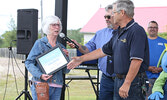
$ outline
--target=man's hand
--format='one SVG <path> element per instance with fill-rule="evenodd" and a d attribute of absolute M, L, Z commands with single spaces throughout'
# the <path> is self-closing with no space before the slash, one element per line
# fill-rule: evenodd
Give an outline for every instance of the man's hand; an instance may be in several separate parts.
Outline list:
<path fill-rule="evenodd" d="M 152 73 L 159 73 L 158 69 L 155 67 L 154 68 L 152 71 Z"/>
<path fill-rule="evenodd" d="M 132 80 L 133 81 L 137 74 L 141 65 L 142 61 L 143 60 L 136 59 L 132 59 L 131 62 L 130 67 L 125 79 L 123 84 L 119 89 L 119 93 L 120 97 L 124 98 L 124 99 L 128 97 L 130 95 L 128 95 L 131 84 Z"/>
<path fill-rule="evenodd" d="M 129 95 L 128 94 L 130 87 L 130 83 L 126 82 L 125 81 L 121 87 L 120 86 L 119 93 L 120 97 L 124 98 L 124 99 L 128 97 Z"/>
<path fill-rule="evenodd" d="M 72 59 L 67 65 L 68 70 L 69 69 L 73 69 L 82 63 L 81 57 L 72 57 Z"/>
<path fill-rule="evenodd" d="M 153 70 L 157 67 L 151 66 L 149 66 L 148 71 L 152 72 L 152 70 Z"/>
<path fill-rule="evenodd" d="M 160 67 L 154 67 L 154 70 L 153 68 L 152 73 L 158 73 L 162 72 L 162 68 Z"/>
<path fill-rule="evenodd" d="M 42 74 L 40 78 L 46 81 L 50 78 L 52 77 L 52 75 Z"/>
<path fill-rule="evenodd" d="M 75 44 L 79 46 L 79 49 L 81 45 L 75 40 L 71 40 L 76 44 L 71 43 L 73 42 L 69 43 L 68 41 L 66 42 L 68 46 L 69 45 L 71 48 L 75 48 Z"/>
<path fill-rule="evenodd" d="M 158 69 L 157 67 L 158 73 L 163 71 L 162 67 L 158 67 Z"/>
<path fill-rule="evenodd" d="M 149 66 L 148 71 L 149 71 L 153 73 L 158 73 L 162 71 L 162 68 L 160 66 L 159 68 L 154 66 Z"/>

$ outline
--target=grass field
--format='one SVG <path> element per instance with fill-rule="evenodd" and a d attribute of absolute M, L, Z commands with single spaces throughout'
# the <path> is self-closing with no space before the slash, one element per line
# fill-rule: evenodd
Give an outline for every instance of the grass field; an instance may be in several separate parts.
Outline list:
<path fill-rule="evenodd" d="M 70 100 L 96 100 L 96 97 L 92 86 L 90 81 L 88 80 L 73 80 L 69 85 L 69 94 Z M 68 74 L 77 75 L 87 75 L 86 71 L 85 73 L 83 69 L 82 71 L 80 70 L 73 70 Z M 65 92 L 66 96 L 65 94 L 66 99 L 64 100 L 68 100 L 68 92 L 66 88 L 66 94 Z M 96 71 L 90 71 L 91 75 L 96 75 Z M 66 83 L 68 82 L 67 80 Z"/>
<path fill-rule="evenodd" d="M 3 100 L 4 95 L 5 91 L 6 82 L 8 69 L 9 69 L 9 73 L 8 77 L 7 88 L 5 98 L 4 100 L 15 100 L 24 88 L 24 78 L 20 71 L 17 69 L 16 65 L 15 65 L 8 67 L 8 59 L 0 58 L 0 100 Z M 96 100 L 96 97 L 90 82 L 89 80 L 73 80 L 67 85 L 69 86 L 68 88 L 69 92 L 68 92 L 66 88 L 65 95 L 65 100 Z M 87 75 L 87 73 L 83 70 L 79 70 L 73 69 L 75 70 L 71 70 L 71 72 L 67 75 Z M 24 74 L 24 65 L 21 63 L 22 62 L 17 60 L 18 64 Z M 91 75 L 96 75 L 96 71 L 90 70 Z M 16 75 L 16 78 L 17 82 L 16 82 L 15 83 L 15 78 L 13 72 L 13 68 Z M 24 100 L 24 95 L 22 95 L 21 98 L 21 100 Z M 18 93 L 17 94 L 16 84 L 17 83 L 18 91 Z M 66 84 L 68 81 L 70 80 L 66 80 Z M 67 94 L 69 93 L 69 95 Z"/>

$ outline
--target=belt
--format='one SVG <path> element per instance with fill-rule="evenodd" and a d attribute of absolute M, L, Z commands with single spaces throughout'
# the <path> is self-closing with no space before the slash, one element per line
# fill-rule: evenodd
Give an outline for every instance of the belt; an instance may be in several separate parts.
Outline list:
<path fill-rule="evenodd" d="M 116 74 L 116 77 L 120 79 L 122 79 L 126 78 L 126 75 L 118 74 Z M 140 73 L 139 72 L 136 76 L 140 77 L 146 73 L 144 72 Z"/>
<path fill-rule="evenodd" d="M 116 77 L 120 79 L 124 79 L 126 76 L 127 75 L 116 74 Z"/>
<path fill-rule="evenodd" d="M 103 74 L 105 77 L 110 78 L 114 80 L 116 78 L 113 76 L 108 76 L 103 73 Z"/>

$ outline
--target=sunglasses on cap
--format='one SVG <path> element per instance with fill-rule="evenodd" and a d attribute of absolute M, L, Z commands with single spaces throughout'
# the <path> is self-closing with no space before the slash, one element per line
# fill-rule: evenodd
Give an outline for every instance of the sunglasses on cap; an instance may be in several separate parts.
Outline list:
<path fill-rule="evenodd" d="M 107 19 L 105 18 L 109 19 L 112 17 L 109 15 L 105 15 L 104 18 Z"/>

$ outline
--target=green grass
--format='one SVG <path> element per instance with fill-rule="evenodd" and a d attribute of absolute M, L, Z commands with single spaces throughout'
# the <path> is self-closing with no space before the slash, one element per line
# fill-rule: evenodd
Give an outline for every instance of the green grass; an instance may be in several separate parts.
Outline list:
<path fill-rule="evenodd" d="M 68 92 L 66 88 L 65 96 L 65 100 L 68 100 L 68 96 L 69 98 L 70 97 L 69 99 L 72 100 L 96 100 L 96 97 L 92 86 L 90 80 L 74 80 L 72 81 L 68 84 L 69 88 L 68 87 L 69 91 L 69 97 L 68 95 Z M 88 74 L 84 71 L 86 70 L 81 70 L 77 69 L 79 70 L 71 70 L 71 72 L 67 75 L 82 75 L 86 76 Z M 98 72 L 94 70 L 90 70 L 90 74 L 92 75 L 96 75 L 97 73 Z M 66 80 L 66 84 L 68 81 L 70 80 Z"/>
<path fill-rule="evenodd" d="M 17 77 L 17 81 L 18 93 L 17 93 L 15 81 L 14 77 L 11 75 L 9 75 L 7 85 L 6 91 L 5 100 L 14 100 L 20 93 L 24 88 L 24 78 L 20 77 Z M 6 76 L 2 76 L 4 77 L 0 79 L 0 100 L 3 100 L 4 95 L 5 91 L 6 83 Z M 23 98 L 22 96 L 21 98 Z"/>
<path fill-rule="evenodd" d="M 68 92 L 66 88 L 65 96 L 65 100 L 68 100 L 68 97 L 70 97 L 70 100 L 95 100 L 96 96 L 95 98 L 95 94 L 92 87 L 90 82 L 86 80 L 78 80 L 80 81 L 76 80 L 73 80 L 69 85 L 69 89 L 68 87 L 69 91 L 69 95 L 68 96 Z"/>
<path fill-rule="evenodd" d="M 65 95 L 65 100 L 68 100 L 68 97 L 70 98 L 69 100 L 96 100 L 96 97 L 91 84 L 89 80 L 73 80 L 73 81 L 69 83 L 69 96 L 66 88 Z M 6 93 L 5 100 L 15 100 L 24 88 L 24 78 L 23 76 L 17 77 L 16 75 L 17 79 L 17 84 L 19 92 L 19 94 L 17 94 L 17 92 L 15 84 L 15 80 L 13 75 L 9 75 L 7 89 Z M 5 89 L 6 79 L 6 75 L 4 74 L 0 79 L 0 100 L 3 100 L 4 93 Z M 87 73 L 83 70 L 71 70 L 71 72 L 67 75 L 87 75 Z M 90 71 L 91 75 L 96 75 L 96 71 Z M 21 100 L 24 100 L 24 95 L 22 95 L 21 98 Z M 70 80 L 66 80 L 66 84 L 68 81 Z M 18 73 L 20 73 L 19 71 Z M 30 89 L 29 90 L 30 92 Z"/>

